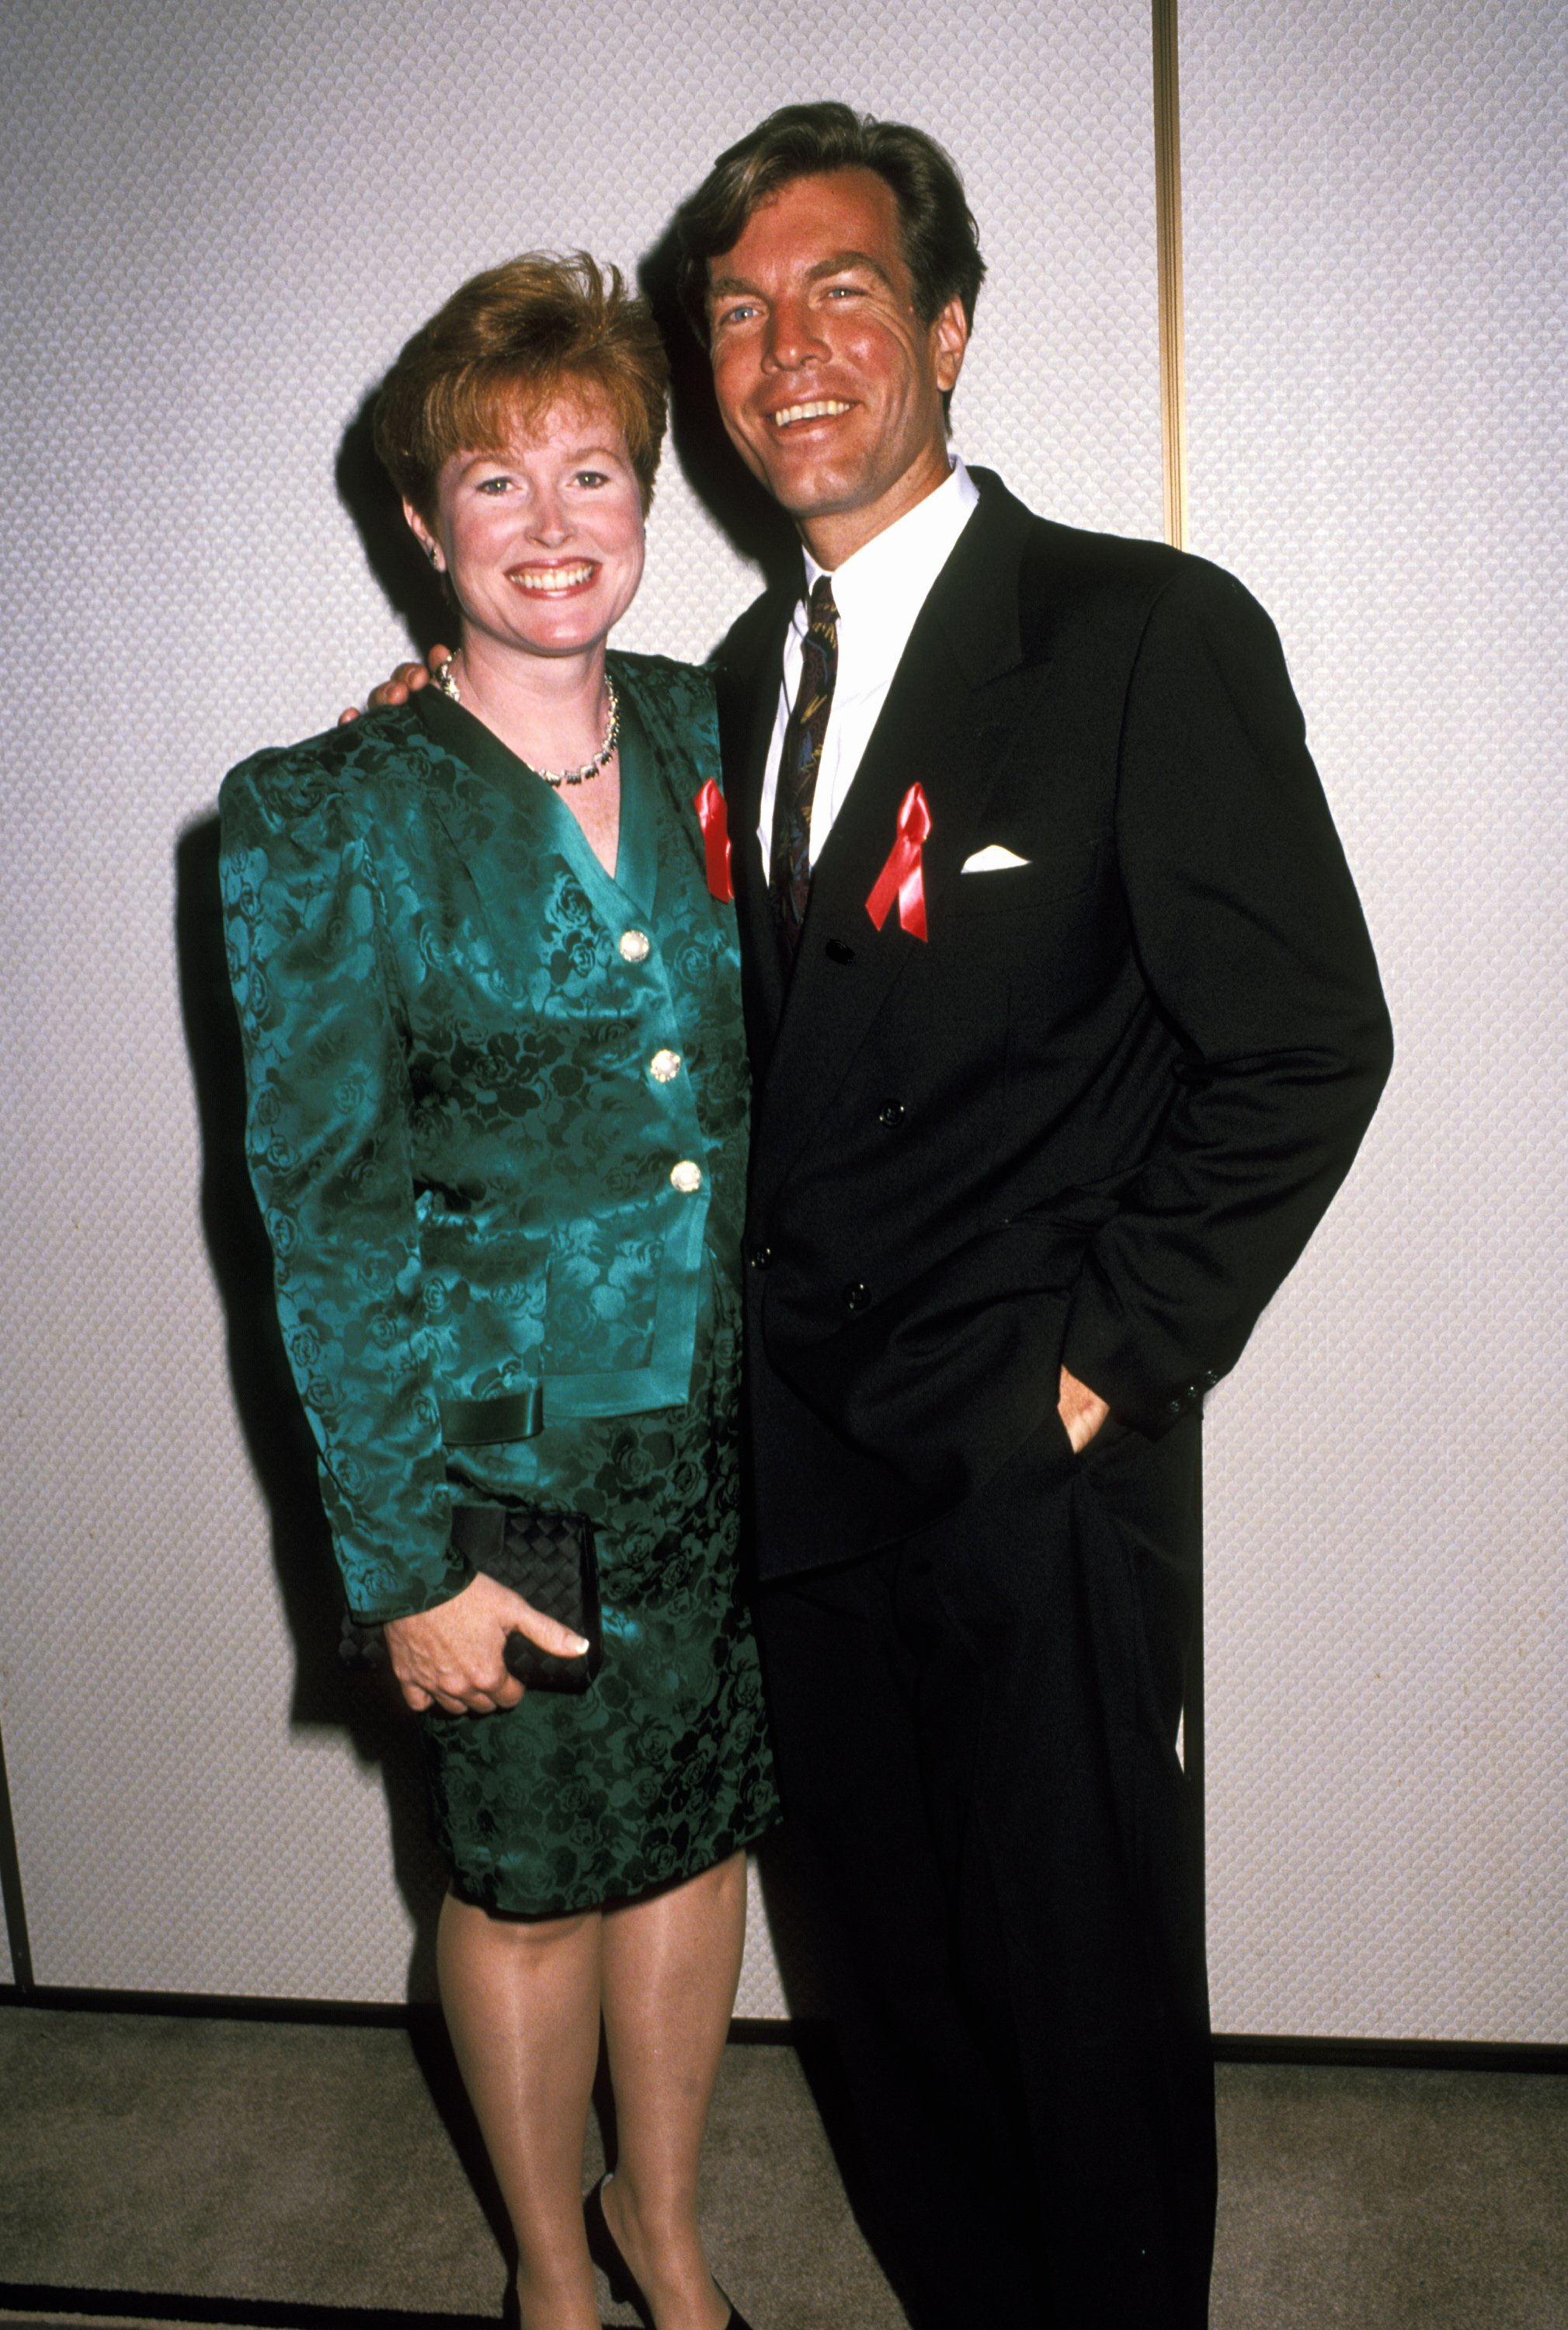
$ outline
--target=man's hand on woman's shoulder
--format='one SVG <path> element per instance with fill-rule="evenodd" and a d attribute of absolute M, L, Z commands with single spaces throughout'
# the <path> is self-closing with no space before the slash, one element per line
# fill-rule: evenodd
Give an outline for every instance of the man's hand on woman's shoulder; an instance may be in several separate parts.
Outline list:
<path fill-rule="evenodd" d="M 407 702 L 411 695 L 430 683 L 434 674 L 449 658 L 452 651 L 436 643 L 430 650 L 425 663 L 405 662 L 397 666 L 392 677 L 373 687 L 364 709 L 375 709 L 400 706 Z M 339 714 L 337 725 L 350 724 L 360 716 L 360 706 L 349 706 Z"/>

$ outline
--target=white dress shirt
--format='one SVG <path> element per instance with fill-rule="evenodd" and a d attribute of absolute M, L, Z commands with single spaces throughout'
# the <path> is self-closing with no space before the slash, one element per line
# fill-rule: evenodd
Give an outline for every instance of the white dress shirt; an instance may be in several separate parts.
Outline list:
<path fill-rule="evenodd" d="M 961 459 L 955 457 L 947 480 L 830 573 L 838 617 L 837 673 L 811 811 L 810 861 L 813 867 L 844 803 L 921 609 L 978 501 L 978 490 Z M 800 678 L 809 592 L 823 570 L 807 553 L 804 558 L 806 582 L 784 643 L 780 692 L 762 794 L 759 832 L 765 870 L 770 866 L 772 826 L 784 734 Z"/>

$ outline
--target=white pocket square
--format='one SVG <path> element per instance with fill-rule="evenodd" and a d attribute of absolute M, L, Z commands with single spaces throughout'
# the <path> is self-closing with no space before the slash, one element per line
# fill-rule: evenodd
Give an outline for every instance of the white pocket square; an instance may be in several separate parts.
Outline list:
<path fill-rule="evenodd" d="M 959 870 L 963 873 L 980 872 L 1017 867 L 1027 865 L 1029 861 L 1000 845 L 993 844 L 984 848 L 966 859 Z"/>

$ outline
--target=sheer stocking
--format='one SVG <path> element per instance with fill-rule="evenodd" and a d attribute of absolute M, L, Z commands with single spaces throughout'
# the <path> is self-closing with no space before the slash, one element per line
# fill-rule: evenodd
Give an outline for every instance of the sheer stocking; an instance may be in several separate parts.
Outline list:
<path fill-rule="evenodd" d="M 743 1937 L 746 1864 L 741 1855 L 646 1901 L 555 1920 L 503 1919 L 449 1897 L 437 1939 L 441 1997 L 456 2054 L 517 2236 L 521 2330 L 598 2330 L 599 2317 L 581 2215 L 583 2141 L 603 2014 L 619 2140 L 619 2170 L 606 2192 L 606 2217 L 663 2330 L 723 2330 L 727 2310 L 711 2281 L 696 2229 L 695 2201 L 703 2131 L 732 2008 Z"/>
<path fill-rule="evenodd" d="M 683 1887 L 605 1915 L 602 1948 L 602 2009 L 618 2122 L 619 2153 L 615 2175 L 603 2194 L 606 2218 L 631 2270 L 648 2298 L 660 2330 L 723 2330 L 729 2310 L 714 2288 L 696 2226 L 696 2202 L 703 2136 L 733 2005 L 743 1945 L 746 1891 L 745 1859 L 739 1854 Z"/>

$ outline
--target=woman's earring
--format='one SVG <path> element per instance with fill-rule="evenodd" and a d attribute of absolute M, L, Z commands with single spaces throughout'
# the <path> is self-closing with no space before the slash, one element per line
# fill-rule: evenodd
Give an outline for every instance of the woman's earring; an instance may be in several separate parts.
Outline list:
<path fill-rule="evenodd" d="M 427 544 L 423 545 L 425 554 L 430 564 L 438 573 L 441 571 L 439 553 L 435 544 Z"/>

